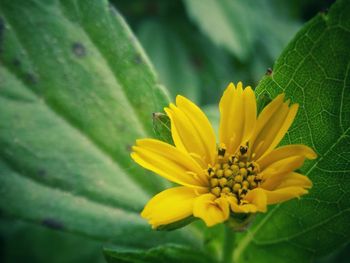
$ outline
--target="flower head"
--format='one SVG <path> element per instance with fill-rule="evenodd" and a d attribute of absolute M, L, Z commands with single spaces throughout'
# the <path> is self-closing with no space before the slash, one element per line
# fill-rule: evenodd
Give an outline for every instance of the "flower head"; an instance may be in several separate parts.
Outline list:
<path fill-rule="evenodd" d="M 147 204 L 141 214 L 155 228 L 182 220 L 192 215 L 202 219 L 208 227 L 223 222 L 229 218 L 231 214 L 265 212 L 268 204 L 280 203 L 307 193 L 312 184 L 307 177 L 294 171 L 302 166 L 305 159 L 313 159 L 317 157 L 312 149 L 302 144 L 284 146 L 276 148 L 291 125 L 297 113 L 298 104 L 290 104 L 289 100 L 284 102 L 284 94 L 280 94 L 262 110 L 257 118 L 256 96 L 250 86 L 244 89 L 240 81 L 236 87 L 230 82 L 219 103 L 220 113 L 219 140 L 217 145 L 215 133 L 205 114 L 194 103 L 182 96 L 177 96 L 176 105 L 170 104 L 165 110 L 171 121 L 171 132 L 175 146 L 153 139 L 138 139 L 131 155 L 135 162 L 147 169 L 181 186 L 170 188 L 154 196 Z"/>

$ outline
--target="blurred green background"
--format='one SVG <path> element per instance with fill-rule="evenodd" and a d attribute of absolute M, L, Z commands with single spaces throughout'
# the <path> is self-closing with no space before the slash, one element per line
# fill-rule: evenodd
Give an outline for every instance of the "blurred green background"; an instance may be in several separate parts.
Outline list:
<path fill-rule="evenodd" d="M 287 44 L 303 24 L 318 13 L 326 10 L 335 1 L 303 0 L 257 0 L 235 1 L 229 0 L 217 1 L 207 0 L 159 1 L 149 0 L 123 1 L 113 0 L 112 2 L 125 17 L 127 21 L 139 39 L 143 47 L 153 63 L 162 83 L 170 90 L 173 98 L 177 94 L 183 94 L 202 105 L 217 103 L 222 91 L 230 81 L 236 82 L 241 81 L 248 85 L 256 86 L 268 68 L 272 67 L 275 60 Z"/>
<path fill-rule="evenodd" d="M 159 75 L 160 80 L 169 90 L 172 99 L 178 94 L 182 94 L 190 98 L 206 108 L 210 114 L 213 105 L 217 102 L 222 91 L 230 81 L 242 81 L 248 85 L 256 86 L 260 79 L 272 65 L 280 53 L 301 26 L 309 19 L 319 12 L 325 11 L 334 1 L 306 0 L 289 1 L 285 0 L 246 0 L 234 1 L 190 0 L 176 1 L 148 0 L 122 1 L 115 0 L 111 2 L 124 16 L 141 43 Z M 1 218 L 0 231 L 1 262 L 105 262 L 101 252 L 102 244 L 77 236 L 7 218 Z M 319 262 L 347 262 L 349 248 L 346 247 Z"/>

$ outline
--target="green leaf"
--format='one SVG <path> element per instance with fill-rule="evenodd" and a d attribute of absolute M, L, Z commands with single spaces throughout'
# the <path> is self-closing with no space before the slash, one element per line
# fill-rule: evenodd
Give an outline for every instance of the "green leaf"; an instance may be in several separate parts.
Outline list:
<path fill-rule="evenodd" d="M 49 262 L 54 263 L 104 263 L 106 262 L 101 251 L 101 243 L 71 234 L 53 230 L 36 225 L 26 223 L 15 220 L 1 220 L 0 222 L 0 235 L 1 241 L 6 241 L 1 243 L 0 254 L 0 261 L 8 263 L 15 262 L 26 262 L 45 263 Z"/>
<path fill-rule="evenodd" d="M 195 221 L 199 219 L 193 216 L 189 216 L 189 217 L 183 219 L 166 225 L 161 225 L 156 228 L 156 230 L 163 231 L 172 231 L 183 227 L 189 224 L 194 222 Z"/>
<path fill-rule="evenodd" d="M 166 114 L 158 112 L 155 113 L 154 112 L 152 116 L 153 120 L 153 124 L 154 132 L 157 138 L 160 140 L 168 143 L 174 145 L 171 133 L 171 126 L 170 119 Z"/>
<path fill-rule="evenodd" d="M 247 58 L 252 46 L 253 31 L 251 31 L 250 20 L 246 15 L 246 6 L 241 2 L 237 1 L 230 3 L 230 1 L 214 1 L 206 0 L 202 1 L 186 0 L 185 3 L 190 16 L 195 20 L 204 33 L 208 35 L 216 44 L 221 45 L 231 51 L 234 55 L 243 60 Z M 245 24 L 250 26 L 244 26 Z"/>
<path fill-rule="evenodd" d="M 143 46 L 150 57 L 156 68 L 161 80 L 169 89 L 173 98 L 174 98 L 179 94 L 185 95 L 195 101 L 199 101 L 199 80 L 196 74 L 195 69 L 192 64 L 187 50 L 185 45 L 181 40 L 178 35 L 171 27 L 167 25 L 168 21 L 154 20 L 147 19 L 138 27 L 138 35 Z"/>
<path fill-rule="evenodd" d="M 242 236 L 234 252 L 235 262 L 310 262 L 315 258 L 328 254 L 344 244 L 350 241 L 350 150 L 350 55 L 349 51 L 350 41 L 350 1 L 340 0 L 333 5 L 328 14 L 319 14 L 306 25 L 284 51 L 274 66 L 273 73 L 262 80 L 256 90 L 260 96 L 267 92 L 272 99 L 282 92 L 295 103 L 300 103 L 300 108 L 297 117 L 282 144 L 301 143 L 311 146 L 318 153 L 318 159 L 305 163 L 301 171 L 313 181 L 313 187 L 308 194 L 299 200 L 295 200 L 272 207 L 267 215 L 261 215 L 246 235 Z"/>
<path fill-rule="evenodd" d="M 292 19 L 286 10 L 279 8 L 274 8 L 281 5 L 277 1 L 265 0 L 258 1 L 250 0 L 238 0 L 234 1 L 226 0 L 217 1 L 205 0 L 200 1 L 192 0 L 185 0 L 184 2 L 189 15 L 202 31 L 215 43 L 226 48 L 240 60 L 245 61 L 253 55 L 253 51 L 257 49 L 259 53 L 266 51 L 274 58 L 291 37 L 298 27 L 299 23 Z M 258 54 L 257 58 L 262 58 Z"/>
<path fill-rule="evenodd" d="M 155 262 L 160 263 L 176 263 L 180 262 L 187 263 L 197 263 L 216 262 L 207 254 L 201 251 L 191 249 L 187 247 L 176 245 L 166 245 L 157 247 L 147 250 L 128 250 L 105 248 L 104 253 L 108 263 L 151 263 Z"/>
<path fill-rule="evenodd" d="M 169 102 L 139 44 L 117 11 L 105 1 L 5 0 L 0 3 L 0 140 L 0 210 L 5 214 L 52 228 L 79 234 L 103 241 L 125 246 L 148 247 L 165 242 L 198 244 L 197 237 L 189 229 L 168 233 L 153 232 L 147 223 L 138 215 L 150 196 L 164 188 L 164 181 L 136 166 L 129 156 L 131 147 L 137 138 L 152 137 L 153 133 L 151 113 L 159 111 Z"/>
<path fill-rule="evenodd" d="M 348 244 L 333 252 L 332 254 L 328 255 L 327 256 L 317 260 L 316 263 L 333 263 L 335 262 L 340 263 L 344 263 L 348 262 L 350 255 L 350 245 L 348 242 Z"/>

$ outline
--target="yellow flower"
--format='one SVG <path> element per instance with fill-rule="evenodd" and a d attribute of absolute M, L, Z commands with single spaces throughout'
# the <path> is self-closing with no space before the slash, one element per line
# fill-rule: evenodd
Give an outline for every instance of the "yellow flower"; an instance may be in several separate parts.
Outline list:
<path fill-rule="evenodd" d="M 284 93 L 278 96 L 262 110 L 257 118 L 256 96 L 250 86 L 243 89 L 241 81 L 236 87 L 230 82 L 219 103 L 220 112 L 219 143 L 217 147 L 215 133 L 205 114 L 194 103 L 182 96 L 177 96 L 176 105 L 172 104 L 164 109 L 171 121 L 171 132 L 175 146 L 153 139 L 138 139 L 131 155 L 134 161 L 140 165 L 181 186 L 170 188 L 154 196 L 145 207 L 141 214 L 155 228 L 182 220 L 192 215 L 202 219 L 208 226 L 212 226 L 228 219 L 231 213 L 247 213 L 266 212 L 268 204 L 276 204 L 306 194 L 312 183 L 307 177 L 294 171 L 302 166 L 305 158 L 312 159 L 316 158 L 315 152 L 307 146 L 299 144 L 283 146 L 275 149 L 288 130 L 297 113 L 298 104 L 289 105 L 289 100 L 284 103 Z"/>

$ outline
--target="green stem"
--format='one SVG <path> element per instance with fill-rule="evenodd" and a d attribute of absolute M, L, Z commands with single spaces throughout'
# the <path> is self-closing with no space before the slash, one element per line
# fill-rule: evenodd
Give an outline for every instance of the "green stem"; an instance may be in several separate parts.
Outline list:
<path fill-rule="evenodd" d="M 222 262 L 225 263 L 233 263 L 233 251 L 235 240 L 235 232 L 229 225 L 225 224 L 225 237 L 223 247 L 223 253 Z"/>

